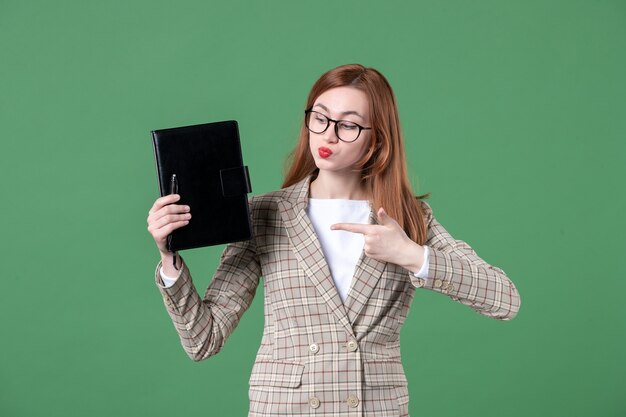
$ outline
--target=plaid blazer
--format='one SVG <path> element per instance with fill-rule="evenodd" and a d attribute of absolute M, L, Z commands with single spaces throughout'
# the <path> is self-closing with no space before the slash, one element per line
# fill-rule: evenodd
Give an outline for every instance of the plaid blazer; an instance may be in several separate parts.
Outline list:
<path fill-rule="evenodd" d="M 195 361 L 203 360 L 219 352 L 252 301 L 261 276 L 263 277 L 265 326 L 262 339 L 249 381 L 249 416 L 386 416 L 408 416 L 408 390 L 400 355 L 400 329 L 407 316 L 416 287 L 438 292 L 469 306 L 480 314 L 503 320 L 512 319 L 518 311 L 520 300 L 516 288 L 503 271 L 486 263 L 464 242 L 456 240 L 433 218 L 431 208 L 424 202 L 429 227 L 427 244 L 430 248 L 428 280 L 423 280 L 398 265 L 380 262 L 362 255 L 356 267 L 351 289 L 344 304 L 339 296 L 312 225 L 305 211 L 309 196 L 309 177 L 299 183 L 287 188 L 252 198 L 250 202 L 254 236 L 251 240 L 228 245 L 222 255 L 220 264 L 202 299 L 194 287 L 189 270 L 183 265 L 175 285 L 164 289 L 157 270 L 157 283 L 186 353 Z M 373 212 L 369 221 L 376 222 Z"/>

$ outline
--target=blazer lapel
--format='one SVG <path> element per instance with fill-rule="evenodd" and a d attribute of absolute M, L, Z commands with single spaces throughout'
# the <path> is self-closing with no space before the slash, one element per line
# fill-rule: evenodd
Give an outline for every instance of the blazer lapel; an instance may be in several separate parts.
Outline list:
<path fill-rule="evenodd" d="M 385 269 L 387 264 L 366 256 L 363 251 L 356 267 L 351 287 L 346 300 L 345 305 L 350 323 L 353 324 L 367 303 Z M 372 210 L 369 220 L 370 224 L 378 224 L 376 217 Z"/>
<path fill-rule="evenodd" d="M 294 250 L 295 255 L 307 276 L 309 277 L 324 300 L 340 322 L 351 335 L 353 330 L 340 297 L 338 293 L 322 251 L 321 246 L 306 211 L 309 195 L 310 176 L 294 187 L 289 195 L 278 202 L 278 208 Z"/>

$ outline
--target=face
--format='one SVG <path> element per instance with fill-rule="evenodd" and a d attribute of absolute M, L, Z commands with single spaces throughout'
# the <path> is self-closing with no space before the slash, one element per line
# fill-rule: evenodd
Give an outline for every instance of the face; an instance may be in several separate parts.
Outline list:
<path fill-rule="evenodd" d="M 310 150 L 317 166 L 320 171 L 349 172 L 355 169 L 355 165 L 367 150 L 370 142 L 370 130 L 363 130 L 354 142 L 347 143 L 340 140 L 336 135 L 334 122 L 330 122 L 329 128 L 325 132 L 318 134 L 309 131 L 309 140 Z M 363 127 L 371 127 L 369 115 L 369 104 L 366 94 L 360 90 L 350 87 L 337 87 L 329 90 L 320 95 L 313 104 L 312 110 L 334 120 L 341 120 L 356 123 Z M 348 129 L 351 125 L 346 125 Z"/>

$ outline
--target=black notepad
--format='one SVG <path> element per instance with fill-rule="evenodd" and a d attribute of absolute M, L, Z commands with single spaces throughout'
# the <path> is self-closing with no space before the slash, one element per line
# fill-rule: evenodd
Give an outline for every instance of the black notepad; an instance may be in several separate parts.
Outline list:
<path fill-rule="evenodd" d="M 247 196 L 251 189 L 247 166 L 243 165 L 237 121 L 219 122 L 152 131 L 153 142 L 160 193 L 162 197 L 176 191 L 182 198 L 177 204 L 189 205 L 192 217 L 188 225 L 174 231 L 168 238 L 168 250 L 175 252 L 180 250 L 221 244 L 251 239 L 251 228 Z"/>

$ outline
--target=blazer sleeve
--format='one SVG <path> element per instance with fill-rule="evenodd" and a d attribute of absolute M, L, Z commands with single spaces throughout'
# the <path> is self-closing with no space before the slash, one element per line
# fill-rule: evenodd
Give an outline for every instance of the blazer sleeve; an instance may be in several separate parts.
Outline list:
<path fill-rule="evenodd" d="M 190 272 L 184 262 L 178 277 L 173 286 L 165 289 L 159 274 L 161 263 L 157 265 L 155 278 L 168 312 L 172 320 L 185 352 L 193 361 L 200 361 L 218 353 L 239 322 L 243 314 L 252 303 L 259 281 L 261 271 L 253 240 L 228 244 L 221 257 L 220 264 L 207 289 L 204 298 L 200 297 L 193 283 Z"/>
<path fill-rule="evenodd" d="M 500 320 L 512 320 L 516 315 L 520 307 L 520 297 L 516 288 L 503 270 L 489 264 L 479 257 L 467 243 L 454 239 L 434 217 L 428 203 L 422 202 L 428 225 L 428 237 L 425 245 L 429 247 L 429 255 L 428 276 L 426 280 L 414 276 L 410 278 L 416 287 L 421 287 L 445 294 L 452 299 L 470 307 L 480 314 Z"/>

